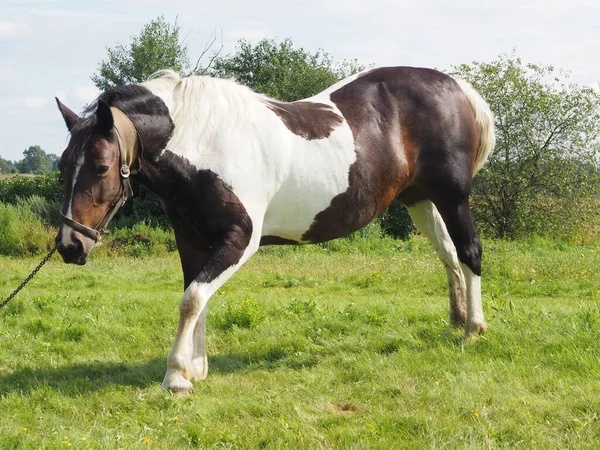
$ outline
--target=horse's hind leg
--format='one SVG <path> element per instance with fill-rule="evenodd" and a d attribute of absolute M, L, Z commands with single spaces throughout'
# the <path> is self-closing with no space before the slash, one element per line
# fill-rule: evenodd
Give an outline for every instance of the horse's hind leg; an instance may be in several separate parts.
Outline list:
<path fill-rule="evenodd" d="M 433 244 L 439 258 L 446 268 L 449 289 L 450 307 L 450 320 L 452 325 L 464 325 L 466 320 L 466 288 L 463 274 L 454 244 L 447 230 L 446 226 L 434 204 L 428 200 L 423 200 L 407 208 L 417 229 Z"/>
<path fill-rule="evenodd" d="M 465 280 L 467 296 L 467 304 L 465 334 L 466 338 L 485 332 L 487 328 L 484 318 L 481 297 L 481 261 L 482 249 L 481 244 L 473 225 L 468 199 L 464 199 L 460 201 L 454 201 L 449 194 L 434 202 L 444 222 L 455 247 Z"/>

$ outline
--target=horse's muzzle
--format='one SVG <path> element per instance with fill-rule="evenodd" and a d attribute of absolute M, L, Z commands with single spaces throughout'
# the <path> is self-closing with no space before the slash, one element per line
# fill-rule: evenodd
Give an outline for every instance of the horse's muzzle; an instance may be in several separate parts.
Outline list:
<path fill-rule="evenodd" d="M 71 243 L 65 245 L 62 241 L 60 234 L 56 239 L 56 246 L 58 251 L 62 257 L 64 262 L 70 264 L 75 264 L 82 265 L 86 264 L 87 260 L 87 251 L 85 253 L 83 243 L 79 239 L 75 238 L 72 239 Z"/>

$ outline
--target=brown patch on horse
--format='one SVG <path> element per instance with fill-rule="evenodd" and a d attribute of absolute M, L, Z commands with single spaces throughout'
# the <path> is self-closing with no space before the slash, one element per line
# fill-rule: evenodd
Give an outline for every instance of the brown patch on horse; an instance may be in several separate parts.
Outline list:
<path fill-rule="evenodd" d="M 303 101 L 288 103 L 271 101 L 267 101 L 266 104 L 283 122 L 291 132 L 308 140 L 323 139 L 329 137 L 333 130 L 343 122 L 343 118 L 338 115 L 329 105 L 318 103 Z"/>
<path fill-rule="evenodd" d="M 356 150 L 356 160 L 349 168 L 349 186 L 347 191 L 334 197 L 329 207 L 316 216 L 310 228 L 301 238 L 306 241 L 321 242 L 343 236 L 363 227 L 384 211 L 408 182 L 409 167 L 403 150 L 401 120 L 398 104 L 381 85 L 372 85 L 363 77 L 352 82 L 331 94 L 331 99 L 342 113 L 353 133 Z"/>
<path fill-rule="evenodd" d="M 174 230 L 183 270 L 185 288 L 194 280 L 200 283 L 208 283 L 212 281 L 228 268 L 238 263 L 249 243 L 253 228 L 252 222 L 243 204 L 228 185 L 216 174 L 209 170 L 198 170 L 185 159 L 166 150 L 159 161 L 146 162 L 138 175 L 141 180 L 155 182 L 162 179 L 164 184 L 158 186 L 163 191 L 162 202 L 163 208 Z M 181 188 L 186 188 L 186 196 L 177 195 Z"/>
<path fill-rule="evenodd" d="M 409 129 L 403 126 L 402 131 L 404 150 L 408 164 L 407 168 L 411 174 L 411 182 L 413 181 L 416 175 L 415 170 L 419 153 L 419 149 L 410 133 Z M 411 186 L 409 182 L 407 187 L 400 191 L 397 197 L 403 204 L 410 206 L 428 198 L 426 192 L 418 186 Z"/>
<path fill-rule="evenodd" d="M 320 242 L 340 237 L 363 227 L 384 211 L 399 193 L 402 201 L 412 204 L 424 198 L 438 197 L 441 201 L 452 196 L 461 197 L 470 192 L 473 151 L 473 124 L 471 108 L 462 90 L 452 78 L 434 70 L 405 67 L 393 67 L 372 70 L 363 74 L 353 81 L 331 93 L 330 97 L 348 123 L 354 136 L 357 159 L 349 168 L 349 186 L 347 191 L 333 198 L 329 207 L 315 216 L 310 228 L 301 238 L 307 242 Z"/>

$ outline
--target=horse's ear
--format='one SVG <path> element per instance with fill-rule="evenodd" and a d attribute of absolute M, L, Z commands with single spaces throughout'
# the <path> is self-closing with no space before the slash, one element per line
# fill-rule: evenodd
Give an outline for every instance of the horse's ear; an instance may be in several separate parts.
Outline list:
<path fill-rule="evenodd" d="M 109 106 L 106 102 L 102 100 L 98 100 L 96 114 L 98 121 L 98 125 L 101 131 L 105 134 L 109 134 L 113 127 L 114 123 L 112 112 Z"/>
<path fill-rule="evenodd" d="M 80 117 L 75 113 L 63 104 L 60 101 L 57 97 L 55 97 L 57 104 L 58 108 L 62 115 L 66 125 L 69 132 L 71 131 L 76 122 L 80 120 Z"/>

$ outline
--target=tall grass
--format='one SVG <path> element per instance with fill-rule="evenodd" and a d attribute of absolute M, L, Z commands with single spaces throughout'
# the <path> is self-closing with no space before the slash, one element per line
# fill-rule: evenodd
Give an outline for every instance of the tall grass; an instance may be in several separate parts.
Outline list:
<path fill-rule="evenodd" d="M 39 197 L 31 197 L 26 200 L 18 199 L 16 206 L 0 202 L 0 255 L 23 256 L 36 254 L 50 250 L 53 245 L 54 236 L 49 226 L 45 225 L 43 217 L 48 214 L 51 206 L 48 202 Z"/>

